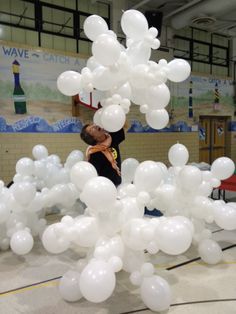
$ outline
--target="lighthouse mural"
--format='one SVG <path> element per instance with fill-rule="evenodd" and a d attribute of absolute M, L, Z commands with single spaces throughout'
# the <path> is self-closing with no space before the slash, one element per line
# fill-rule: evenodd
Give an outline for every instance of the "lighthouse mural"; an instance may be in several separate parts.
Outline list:
<path fill-rule="evenodd" d="M 12 63 L 12 67 L 14 78 L 14 87 L 13 96 L 15 111 L 16 114 L 23 114 L 27 113 L 26 104 L 26 99 L 24 91 L 21 86 L 20 83 L 20 65 L 18 61 L 16 60 Z"/>
<path fill-rule="evenodd" d="M 218 110 L 220 110 L 220 105 L 219 100 L 220 96 L 218 88 L 218 83 L 216 82 L 215 84 L 214 97 L 213 109 L 217 111 Z"/>

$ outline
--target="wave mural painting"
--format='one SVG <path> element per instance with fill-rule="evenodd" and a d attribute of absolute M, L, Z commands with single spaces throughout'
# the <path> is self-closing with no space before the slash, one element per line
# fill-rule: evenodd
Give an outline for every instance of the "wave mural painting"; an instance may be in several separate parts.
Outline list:
<path fill-rule="evenodd" d="M 0 50 L 0 132 L 80 132 L 81 126 L 84 120 L 88 119 L 91 110 L 83 104 L 84 100 L 84 95 L 80 95 L 81 101 L 78 111 L 82 112 L 82 115 L 74 116 L 71 97 L 65 96 L 59 92 L 56 85 L 56 81 L 59 74 L 68 69 L 80 72 L 82 68 L 86 65 L 86 59 L 78 57 L 61 55 L 44 51 L 43 50 L 22 48 L 1 44 Z M 213 114 L 230 115 L 234 118 L 234 100 L 233 102 L 234 90 L 233 81 L 228 79 L 220 79 L 191 75 L 188 79 L 181 83 L 170 83 L 171 100 L 167 108 L 169 113 L 170 124 L 160 132 L 188 132 L 192 130 L 191 126 L 196 123 L 196 117 L 202 114 Z M 129 132 L 141 133 L 144 132 L 157 132 L 146 124 L 139 111 L 139 106 L 135 106 L 131 111 L 128 117 L 130 127 Z M 96 93 L 93 94 L 94 104 L 98 101 Z M 95 113 L 91 111 L 91 116 Z M 88 113 L 83 114 L 86 110 Z"/>

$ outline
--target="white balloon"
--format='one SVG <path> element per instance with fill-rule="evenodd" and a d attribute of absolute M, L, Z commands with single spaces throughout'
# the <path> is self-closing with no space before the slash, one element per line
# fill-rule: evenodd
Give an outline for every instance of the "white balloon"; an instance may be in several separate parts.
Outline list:
<path fill-rule="evenodd" d="M 77 245 L 83 247 L 92 247 L 96 242 L 100 234 L 101 230 L 99 230 L 99 227 L 96 218 L 92 217 L 83 217 L 83 216 L 76 220 L 74 227 L 75 229 L 75 236 L 73 242 Z"/>
<path fill-rule="evenodd" d="M 97 37 L 92 46 L 92 51 L 93 55 L 97 61 L 101 64 L 105 66 L 109 66 L 115 63 L 119 59 L 121 51 L 119 42 L 117 40 L 110 36 L 106 34 L 102 34 Z"/>
<path fill-rule="evenodd" d="M 148 105 L 150 109 L 154 110 L 155 109 L 161 109 L 165 108 L 168 104 L 170 100 L 170 93 L 169 89 L 166 84 L 161 84 L 159 85 L 153 86 L 153 85 L 147 88 L 146 95 L 147 105 Z"/>
<path fill-rule="evenodd" d="M 214 203 L 213 208 L 213 213 L 216 224 L 222 228 L 226 230 L 232 230 L 236 229 L 236 208 L 230 205 L 226 204 L 222 204 L 215 205 Z"/>
<path fill-rule="evenodd" d="M 124 126 L 126 118 L 124 111 L 121 106 L 117 105 L 111 105 L 109 106 L 104 108 L 102 113 L 101 116 L 101 122 L 103 126 L 106 130 L 110 132 L 114 132 L 118 131 Z"/>
<path fill-rule="evenodd" d="M 36 190 L 34 185 L 28 182 L 21 182 L 17 183 L 14 183 L 14 185 L 12 187 L 13 194 L 16 201 L 21 205 L 26 205 L 30 203 L 32 201 L 36 194 Z"/>
<path fill-rule="evenodd" d="M 0 224 L 3 223 L 8 220 L 8 219 L 10 215 L 10 210 L 6 204 L 2 202 L 1 204 L 0 202 Z"/>
<path fill-rule="evenodd" d="M 129 98 L 131 98 L 132 90 L 131 92 L 131 87 L 129 82 L 124 83 L 122 86 L 118 87 L 114 87 L 111 91 L 111 94 L 118 94 L 123 98 L 131 99 Z"/>
<path fill-rule="evenodd" d="M 98 303 L 102 302 L 109 298 L 114 291 L 116 279 L 113 271 L 111 266 L 107 263 L 101 260 L 94 260 L 89 263 L 83 270 L 80 277 L 80 287 L 82 294 L 84 298 L 91 302 Z"/>
<path fill-rule="evenodd" d="M 145 98 L 146 93 L 146 89 L 144 88 L 137 88 L 133 86 L 132 87 L 132 93 L 131 100 L 134 104 L 138 105 L 142 105 L 146 103 L 146 96 Z"/>
<path fill-rule="evenodd" d="M 149 83 L 148 78 L 149 78 L 148 73 L 149 73 L 149 69 L 148 65 L 144 64 L 139 64 L 133 67 L 129 81 L 132 87 L 137 88 L 143 88 L 147 87 Z M 145 95 L 144 96 L 145 98 Z"/>
<path fill-rule="evenodd" d="M 188 62 L 183 59 L 175 59 L 171 61 L 170 61 L 167 66 L 168 70 L 169 70 L 167 74 L 169 80 L 173 81 L 174 82 L 181 82 L 188 78 L 191 72 L 191 68 Z"/>
<path fill-rule="evenodd" d="M 173 166 L 178 166 L 182 167 L 183 166 L 187 163 L 189 158 L 189 154 L 187 148 L 183 145 L 178 143 L 171 146 L 171 147 L 168 152 L 168 158 L 170 162 Z"/>
<path fill-rule="evenodd" d="M 146 65 L 149 60 L 151 56 L 151 49 L 149 45 L 142 41 L 134 42 L 134 43 L 128 47 L 126 52 L 132 65 L 137 65 L 141 64 Z"/>
<path fill-rule="evenodd" d="M 121 165 L 121 170 L 122 182 L 127 182 L 131 183 L 134 179 L 134 177 L 135 171 L 139 164 L 139 161 L 134 158 L 128 158 L 124 160 Z"/>
<path fill-rule="evenodd" d="M 152 237 L 154 237 L 154 231 L 148 223 L 148 222 L 141 218 L 134 218 L 130 220 L 124 225 L 124 226 L 122 230 L 122 237 L 123 241 L 126 245 L 129 248 L 136 251 L 143 250 L 146 248 Z M 146 234 L 146 230 L 147 232 L 149 234 Z"/>
<path fill-rule="evenodd" d="M 116 81 L 115 77 L 114 77 L 109 69 L 101 65 L 101 66 L 98 67 L 94 69 L 93 74 L 93 86 L 97 89 L 102 91 L 106 91 L 110 89 L 115 85 Z"/>
<path fill-rule="evenodd" d="M 101 17 L 97 15 L 92 15 L 88 17 L 87 17 L 84 23 L 84 31 L 86 35 L 90 40 L 94 41 L 99 35 L 104 33 L 108 31 L 108 27 L 106 21 Z"/>
<path fill-rule="evenodd" d="M 218 243 L 211 239 L 204 239 L 199 243 L 198 250 L 200 256 L 203 261 L 208 264 L 216 264 L 220 262 L 222 260 L 223 256 L 222 250 Z"/>
<path fill-rule="evenodd" d="M 181 187 L 184 189 L 189 190 L 193 190 L 191 191 L 198 189 L 198 188 L 202 181 L 202 177 L 201 170 L 195 166 L 187 165 L 180 170 L 179 174 L 178 179 L 181 184 Z"/>
<path fill-rule="evenodd" d="M 149 192 L 155 190 L 159 185 L 161 182 L 163 178 L 163 176 L 161 168 L 153 161 L 145 161 L 141 163 L 140 163 L 137 168 L 135 172 L 134 179 L 134 183 L 138 190 L 141 191 L 145 191 Z"/>
<path fill-rule="evenodd" d="M 73 150 L 68 156 L 65 163 L 65 167 L 71 169 L 77 162 L 82 161 L 83 161 L 84 157 L 84 155 L 82 151 L 78 150 Z"/>
<path fill-rule="evenodd" d="M 34 145 L 32 152 L 33 157 L 37 160 L 40 160 L 47 157 L 48 155 L 48 151 L 46 147 L 43 145 L 39 144 L 35 146 Z"/>
<path fill-rule="evenodd" d="M 143 278 L 144 279 L 141 285 L 140 291 L 142 300 L 147 307 L 153 311 L 157 311 L 158 312 L 167 310 L 170 306 L 172 298 L 170 287 L 167 281 L 164 279 L 158 276 L 154 275 L 155 276 Z"/>
<path fill-rule="evenodd" d="M 128 10 L 123 13 L 121 20 L 121 26 L 123 31 L 129 39 L 130 38 L 131 38 L 135 40 L 142 40 L 147 33 L 148 31 L 148 23 L 144 15 L 140 12 L 136 10 Z"/>
<path fill-rule="evenodd" d="M 24 158 L 19 159 L 16 164 L 16 172 L 22 175 L 28 176 L 33 174 L 34 172 L 34 163 L 32 159 L 24 157 Z"/>
<path fill-rule="evenodd" d="M 61 73 L 58 78 L 57 81 L 57 87 L 59 91 L 63 94 L 67 96 L 71 96 L 75 95 L 79 93 L 81 89 L 81 74 L 77 72 L 73 71 L 66 71 L 62 73 Z"/>
<path fill-rule="evenodd" d="M 99 67 L 101 64 L 96 60 L 94 56 L 90 56 L 92 57 L 88 58 L 86 65 L 88 69 L 89 68 L 91 71 L 95 70 L 95 68 Z"/>
<path fill-rule="evenodd" d="M 12 236 L 10 242 L 10 246 L 13 252 L 18 255 L 24 255 L 30 252 L 33 246 L 34 241 L 32 236 L 29 232 L 24 230 L 22 230 L 15 232 Z"/>
<path fill-rule="evenodd" d="M 42 242 L 44 247 L 48 252 L 56 254 L 62 253 L 68 249 L 70 244 L 68 240 L 67 240 L 62 237 L 58 237 L 57 232 L 56 234 L 55 229 L 57 226 L 61 226 L 59 223 L 48 226 L 47 228 L 46 228 L 42 236 Z"/>
<path fill-rule="evenodd" d="M 59 291 L 63 299 L 70 302 L 74 302 L 79 300 L 83 297 L 82 296 L 80 289 L 79 282 L 80 278 L 80 274 L 78 272 L 69 270 L 65 273 L 60 280 L 59 285 Z"/>
<path fill-rule="evenodd" d="M 101 116 L 102 116 L 103 108 L 101 108 L 97 110 L 96 111 L 93 117 L 93 122 L 97 125 L 101 127 L 102 127 Z"/>
<path fill-rule="evenodd" d="M 148 124 L 150 126 L 154 129 L 156 129 L 158 130 L 163 128 L 166 127 L 169 121 L 169 116 L 168 112 L 164 109 L 158 109 L 156 110 L 152 110 L 147 112 L 145 116 Z"/>
<path fill-rule="evenodd" d="M 112 181 L 104 177 L 100 176 L 98 177 L 94 177 L 87 181 L 80 196 L 82 201 L 85 202 L 88 207 L 93 209 L 96 210 L 101 211 L 108 210 L 110 205 L 111 206 L 115 203 L 117 195 L 117 191 L 115 186 Z"/>
<path fill-rule="evenodd" d="M 95 167 L 90 163 L 86 161 L 79 161 L 71 168 L 70 172 L 70 176 L 71 182 L 75 184 L 76 187 L 80 190 L 82 190 L 84 186 L 89 179 L 97 177 L 97 172 Z"/>
<path fill-rule="evenodd" d="M 219 157 L 221 158 L 217 158 L 212 164 L 211 169 L 213 176 L 220 180 L 224 180 L 232 176 L 235 170 L 235 165 L 233 161 L 230 158 L 226 157 Z"/>
<path fill-rule="evenodd" d="M 135 197 L 128 197 L 130 196 L 123 198 L 121 201 L 123 205 L 123 208 L 121 212 L 120 211 L 120 216 L 119 218 L 122 226 L 128 222 L 130 220 L 136 218 L 142 218 L 144 214 L 144 207 L 140 206 L 140 205 Z"/>
<path fill-rule="evenodd" d="M 158 225 L 156 232 L 156 238 L 158 246 L 162 251 L 168 254 L 172 255 L 176 255 L 184 253 L 190 247 L 192 240 L 192 232 L 185 222 L 182 221 L 173 217 L 174 218 L 169 218 Z"/>

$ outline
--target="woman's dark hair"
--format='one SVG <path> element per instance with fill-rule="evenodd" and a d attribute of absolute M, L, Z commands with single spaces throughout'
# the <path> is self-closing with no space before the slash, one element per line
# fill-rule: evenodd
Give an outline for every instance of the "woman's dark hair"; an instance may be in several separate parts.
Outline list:
<path fill-rule="evenodd" d="M 82 127 L 80 135 L 81 138 L 86 144 L 91 145 L 92 145 L 92 146 L 97 144 L 96 140 L 88 133 L 86 129 L 87 129 L 87 127 L 91 124 L 86 124 Z"/>

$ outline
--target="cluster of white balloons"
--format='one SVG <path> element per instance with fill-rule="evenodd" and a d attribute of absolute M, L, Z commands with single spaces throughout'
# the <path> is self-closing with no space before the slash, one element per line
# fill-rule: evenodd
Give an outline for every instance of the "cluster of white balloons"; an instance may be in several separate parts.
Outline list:
<path fill-rule="evenodd" d="M 92 302 L 98 303 L 106 300 L 111 296 L 115 288 L 116 278 L 115 274 L 122 269 L 130 273 L 130 279 L 131 283 L 140 287 L 140 295 L 147 307 L 154 311 L 162 311 L 168 309 L 171 303 L 171 290 L 167 281 L 156 274 L 152 262 L 152 257 L 160 251 L 175 256 L 183 253 L 188 250 L 192 243 L 198 246 L 198 250 L 201 257 L 206 263 L 217 264 L 222 258 L 222 251 L 218 243 L 211 238 L 212 234 L 206 224 L 214 222 L 225 230 L 236 230 L 236 203 L 226 203 L 222 200 L 214 200 L 209 197 L 214 189 L 220 185 L 222 180 L 231 176 L 235 168 L 233 161 L 225 156 L 215 160 L 210 171 L 202 171 L 195 166 L 187 164 L 189 156 L 188 150 L 184 145 L 177 143 L 170 148 L 168 156 L 171 167 L 167 168 L 165 164 L 149 160 L 139 163 L 135 158 L 128 158 L 121 163 L 122 183 L 117 189 L 108 178 L 98 176 L 94 166 L 85 161 L 80 161 L 73 165 L 70 171 L 70 179 L 78 193 L 81 200 L 86 206 L 84 214 L 74 218 L 68 215 L 64 216 L 60 222 L 48 226 L 43 233 L 42 240 L 44 247 L 51 253 L 61 253 L 70 248 L 79 250 L 86 255 L 77 262 L 77 269 L 68 271 L 61 279 L 59 289 L 63 298 L 68 301 L 76 301 L 83 297 Z M 157 208 L 165 215 L 161 217 L 144 216 L 145 206 L 150 210 Z"/>
<path fill-rule="evenodd" d="M 236 203 L 226 203 L 222 200 L 214 200 L 209 197 L 214 189 L 220 185 L 221 181 L 231 176 L 235 169 L 233 161 L 225 156 L 214 160 L 210 171 L 202 171 L 195 166 L 188 164 L 189 153 L 184 145 L 178 143 L 169 148 L 168 157 L 171 167 L 167 168 L 164 163 L 149 160 L 139 163 L 135 158 L 128 158 L 121 163 L 122 183 L 117 189 L 108 178 L 98 176 L 95 168 L 88 162 L 83 160 L 83 152 L 74 150 L 63 165 L 57 155 L 49 155 L 46 146 L 36 145 L 32 151 L 34 159 L 23 157 L 16 163 L 16 173 L 10 188 L 6 188 L 1 180 L 0 189 L 0 248 L 5 251 L 10 246 L 14 253 L 21 255 L 27 254 L 32 248 L 35 236 L 39 236 L 46 250 L 55 254 L 61 253 L 71 248 L 84 254 L 84 258 L 79 259 L 76 269 L 68 271 L 61 279 L 59 289 L 63 298 L 68 301 L 76 301 L 83 297 L 92 302 L 102 302 L 109 298 L 115 289 L 116 279 L 115 273 L 123 270 L 130 273 L 130 280 L 132 284 L 140 287 L 140 295 L 146 306 L 155 311 L 162 311 L 168 309 L 171 303 L 171 290 L 167 281 L 156 274 L 151 259 L 160 251 L 175 256 L 184 253 L 192 244 L 197 245 L 199 254 L 206 263 L 217 264 L 222 258 L 222 251 L 218 243 L 212 239 L 208 224 L 214 222 L 220 227 L 228 231 L 236 229 Z M 78 209 L 84 202 L 84 214 L 73 217 L 66 214 L 60 222 L 47 226 L 44 216 L 48 208 L 55 206 L 66 213 L 72 209 Z M 157 208 L 165 215 L 161 217 L 144 216 L 145 206 L 150 210 Z"/>
<path fill-rule="evenodd" d="M 73 71 L 66 71 L 60 74 L 57 80 L 57 87 L 65 95 L 71 96 L 85 92 L 91 92 L 95 89 L 104 93 L 101 102 L 102 108 L 97 111 L 94 117 L 94 122 L 111 132 L 118 131 L 124 125 L 131 102 L 140 106 L 140 112 L 145 114 L 148 125 L 155 129 L 161 129 L 167 125 L 169 121 L 168 113 L 165 108 L 168 104 L 170 99 L 170 91 L 166 84 L 167 80 L 178 82 L 184 81 L 190 74 L 191 69 L 188 63 L 182 59 L 175 59 L 169 62 L 164 59 L 160 59 L 158 63 L 150 60 L 152 49 L 158 49 L 160 46 L 160 41 L 156 37 L 158 33 L 157 29 L 153 27 L 149 28 L 146 18 L 141 12 L 134 10 L 127 10 L 122 14 L 121 21 L 121 26 L 123 31 L 126 36 L 126 47 L 118 42 L 116 34 L 113 31 L 109 30 L 106 22 L 103 18 L 97 15 L 89 16 L 84 23 L 84 31 L 87 37 L 93 42 L 92 47 L 92 56 L 87 60 L 87 64 L 80 73 Z"/>
<path fill-rule="evenodd" d="M 65 212 L 74 206 L 79 197 L 77 191 L 71 183 L 69 174 L 72 166 L 77 162 L 83 159 L 83 152 L 75 150 L 70 153 L 64 165 L 61 164 L 60 159 L 57 155 L 48 155 L 48 151 L 46 147 L 42 145 L 36 145 L 32 151 L 33 156 L 35 160 L 27 157 L 19 159 L 16 165 L 16 173 L 13 179 L 13 183 L 9 188 L 5 187 L 3 182 L 0 180 L 0 250 L 7 250 L 10 246 L 13 252 L 19 255 L 23 255 L 29 253 L 33 246 L 35 236 L 41 236 L 46 226 L 45 213 L 48 209 L 54 206 Z"/>

